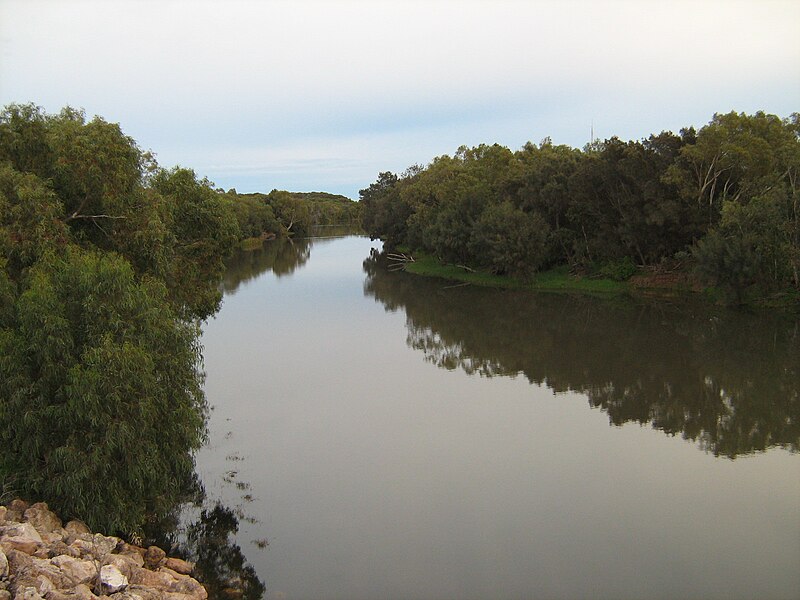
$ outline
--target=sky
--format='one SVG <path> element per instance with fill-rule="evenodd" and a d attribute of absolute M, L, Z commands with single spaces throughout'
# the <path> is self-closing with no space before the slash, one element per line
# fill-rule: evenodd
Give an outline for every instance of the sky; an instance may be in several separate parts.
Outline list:
<path fill-rule="evenodd" d="M 514 150 L 549 136 L 554 143 L 583 148 L 593 132 L 596 138 L 643 139 L 654 133 L 707 124 L 715 113 L 763 111 L 785 117 L 800 110 L 800 0 L 630 1 L 379 0 L 365 1 L 147 0 L 0 0 L 0 105 L 32 102 L 53 113 L 68 105 L 117 123 L 144 149 L 153 151 L 162 167 L 188 166 L 221 188 L 246 192 L 278 190 L 338 192 L 355 199 L 383 171 L 402 172 L 411 165 L 426 165 L 436 156 L 455 153 L 459 146 L 498 143 Z"/>

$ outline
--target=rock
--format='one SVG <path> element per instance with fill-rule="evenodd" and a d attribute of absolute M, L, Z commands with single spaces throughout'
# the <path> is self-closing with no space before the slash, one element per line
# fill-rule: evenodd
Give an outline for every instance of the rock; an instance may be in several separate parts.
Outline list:
<path fill-rule="evenodd" d="M 13 523 L 4 527 L 3 535 L 0 538 L 1 539 L 8 537 L 27 539 L 35 542 L 39 544 L 43 543 L 41 536 L 32 524 L 25 522 L 23 523 Z"/>
<path fill-rule="evenodd" d="M 124 590 L 129 584 L 128 578 L 123 575 L 117 567 L 110 564 L 108 564 L 101 567 L 99 577 L 100 588 L 104 593 L 113 594 Z"/>
<path fill-rule="evenodd" d="M 151 569 L 154 569 L 160 566 L 166 555 L 165 551 L 155 546 L 151 546 L 147 548 L 145 553 L 144 560 L 147 567 Z"/>
<path fill-rule="evenodd" d="M 59 568 L 65 577 L 71 581 L 73 587 L 80 584 L 85 584 L 90 582 L 96 577 L 98 572 L 95 563 L 91 561 L 81 560 L 65 555 L 61 555 L 51 559 L 51 563 Z"/>
<path fill-rule="evenodd" d="M 113 554 L 106 557 L 103 562 L 104 565 L 112 565 L 119 569 L 119 571 L 129 579 L 130 579 L 134 571 L 142 566 L 142 559 L 137 555 L 138 560 L 132 556 L 117 554 Z"/>
<path fill-rule="evenodd" d="M 127 558 L 132 561 L 135 566 L 140 567 L 144 566 L 144 550 L 140 553 L 135 550 L 136 547 L 124 544 L 122 549 L 118 555 L 123 556 Z"/>
<path fill-rule="evenodd" d="M 164 567 L 183 575 L 190 575 L 194 569 L 194 564 L 190 562 L 179 559 L 179 558 L 170 557 L 165 559 Z"/>
<path fill-rule="evenodd" d="M 166 573 L 158 572 L 143 568 L 138 568 L 133 571 L 129 583 L 138 585 L 163 591 L 167 591 L 176 580 Z"/>
<path fill-rule="evenodd" d="M 15 596 L 15 600 L 44 600 L 42 597 L 34 587 L 26 587 L 18 590 Z"/>
<path fill-rule="evenodd" d="M 2 548 L 4 552 L 8 553 L 12 549 L 30 555 L 34 554 L 39 546 L 38 544 L 29 540 L 22 540 L 15 538 L 3 538 L 0 542 L 0 548 Z"/>
<path fill-rule="evenodd" d="M 21 571 L 27 567 L 32 566 L 34 559 L 25 553 L 15 550 L 5 551 L 8 560 L 10 573 L 16 573 Z"/>
<path fill-rule="evenodd" d="M 7 507 L 9 514 L 7 517 L 8 520 L 17 522 L 22 521 L 24 512 L 29 507 L 28 503 L 20 499 L 14 499 Z"/>
<path fill-rule="evenodd" d="M 62 522 L 54 512 L 50 511 L 46 503 L 41 502 L 31 505 L 23 514 L 24 518 L 40 533 L 49 533 L 62 527 Z"/>
<path fill-rule="evenodd" d="M 164 551 L 154 546 L 147 549 L 125 543 L 118 538 L 91 533 L 83 522 L 71 521 L 62 528 L 60 519 L 43 502 L 31 505 L 17 500 L 12 507 L 0 508 L 0 600 L 207 600 L 208 595 L 204 587 L 190 576 L 194 565 L 181 559 L 167 557 Z M 102 596 L 98 597 L 90 586 L 94 586 Z"/>
<path fill-rule="evenodd" d="M 48 550 L 48 557 L 51 558 L 64 555 L 76 558 L 80 556 L 79 550 L 67 545 L 62 541 L 59 541 L 49 545 Z"/>
<path fill-rule="evenodd" d="M 84 537 L 79 537 L 71 542 L 69 546 L 79 553 L 80 556 L 86 557 L 90 557 L 97 560 L 102 560 L 108 555 L 115 551 L 121 540 L 115 537 L 107 537 L 100 534 L 97 534 L 85 540 Z"/>
<path fill-rule="evenodd" d="M 117 547 L 122 541 L 121 539 L 116 537 L 104 536 L 98 533 L 93 536 L 92 541 L 95 547 L 95 555 L 98 559 L 102 559 L 106 555 L 115 551 Z"/>
<path fill-rule="evenodd" d="M 69 534 L 75 535 L 84 534 L 90 534 L 91 532 L 87 525 L 81 521 L 77 520 L 70 520 L 64 527 L 65 531 Z"/>
<path fill-rule="evenodd" d="M 63 589 L 71 584 L 58 567 L 49 561 L 35 558 L 31 558 L 29 562 L 19 569 L 14 570 L 14 585 L 18 591 L 26 587 L 34 587 L 41 595 L 45 595 L 49 591 L 55 589 Z"/>
<path fill-rule="evenodd" d="M 0 539 L 0 543 L 6 552 L 10 549 L 14 549 L 29 554 L 33 554 L 43 542 L 42 538 L 36 530 L 31 524 L 27 523 L 12 523 L 4 527 Z"/>
<path fill-rule="evenodd" d="M 54 590 L 47 593 L 44 600 L 99 600 L 98 596 L 95 595 L 87 585 L 80 585 L 68 590 Z"/>
<path fill-rule="evenodd" d="M 150 596 L 144 596 L 138 593 L 136 593 L 130 590 L 127 590 L 122 592 L 118 593 L 113 596 L 114 600 L 144 600 Z"/>

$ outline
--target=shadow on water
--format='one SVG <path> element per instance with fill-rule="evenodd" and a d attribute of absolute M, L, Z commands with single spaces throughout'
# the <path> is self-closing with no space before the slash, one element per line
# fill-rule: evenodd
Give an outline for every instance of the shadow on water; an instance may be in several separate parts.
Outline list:
<path fill-rule="evenodd" d="M 195 564 L 194 576 L 206 587 L 210 600 L 241 598 L 245 600 L 259 600 L 264 596 L 266 589 L 264 582 L 259 578 L 253 566 L 248 563 L 240 546 L 233 539 L 239 528 L 240 513 L 218 501 L 211 506 L 204 505 L 202 490 L 193 502 L 176 508 L 169 517 L 158 523 L 152 523 L 147 533 L 151 542 L 169 551 L 169 555 L 178 556 Z"/>
<path fill-rule="evenodd" d="M 575 295 L 544 294 L 448 285 L 442 281 L 389 271 L 377 251 L 364 262 L 364 294 L 382 303 L 387 311 L 405 311 L 407 322 L 407 345 L 423 354 L 425 360 L 441 368 L 489 377 L 523 375 L 532 383 L 545 385 L 556 393 L 574 391 L 587 395 L 590 405 L 607 413 L 612 426 L 634 421 L 697 443 L 705 451 L 730 458 L 780 447 L 796 453 L 800 444 L 800 322 L 782 315 L 750 314 L 701 306 L 673 305 L 660 301 L 608 300 Z"/>

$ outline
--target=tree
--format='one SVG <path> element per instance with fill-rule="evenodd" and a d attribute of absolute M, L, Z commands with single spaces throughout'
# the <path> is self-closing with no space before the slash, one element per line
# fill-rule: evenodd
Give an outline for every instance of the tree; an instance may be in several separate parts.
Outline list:
<path fill-rule="evenodd" d="M 230 252 L 239 236 L 238 226 L 234 216 L 225 206 L 207 180 L 198 180 L 192 169 L 176 168 L 169 170 L 159 170 L 152 179 L 152 188 L 164 198 L 169 208 L 169 229 L 171 237 L 169 264 L 165 279 L 173 302 L 183 317 L 204 319 L 218 310 L 222 295 L 217 285 L 224 271 L 224 259 Z"/>
<path fill-rule="evenodd" d="M 470 242 L 470 250 L 476 261 L 490 267 L 493 272 L 521 278 L 531 277 L 546 259 L 549 227 L 542 217 L 536 213 L 524 213 L 507 201 L 500 204 L 487 206 L 473 227 Z"/>
<path fill-rule="evenodd" d="M 62 515 L 84 519 L 89 525 L 110 532 L 137 532 L 147 513 L 171 507 L 193 475 L 192 450 L 198 447 L 204 436 L 205 403 L 201 388 L 200 357 L 197 325 L 178 319 L 168 300 L 166 286 L 150 277 L 138 281 L 130 264 L 117 255 L 71 248 L 59 257 L 49 254 L 31 268 L 26 289 L 18 299 L 14 325 L 0 330 L 0 422 L 14 425 L 0 427 L 0 441 L 7 450 L 0 455 L 0 474 L 15 473 L 17 486 L 27 494 L 48 500 Z"/>
<path fill-rule="evenodd" d="M 205 403 L 201 387 L 198 321 L 218 309 L 223 261 L 239 235 L 235 217 L 209 183 L 186 169 L 161 170 L 119 127 L 96 117 L 88 123 L 82 112 L 67 108 L 58 115 L 48 115 L 36 106 L 10 106 L 0 113 L 0 444 L 0 480 L 14 479 L 18 493 L 48 501 L 65 516 L 80 518 L 109 533 L 138 531 L 146 516 L 171 508 L 193 477 L 192 452 L 204 437 Z"/>

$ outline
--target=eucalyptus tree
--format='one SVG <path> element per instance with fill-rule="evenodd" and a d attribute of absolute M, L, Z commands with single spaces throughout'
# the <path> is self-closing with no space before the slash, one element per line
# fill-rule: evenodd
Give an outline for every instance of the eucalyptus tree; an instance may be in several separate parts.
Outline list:
<path fill-rule="evenodd" d="M 82 112 L 67 108 L 53 116 L 32 105 L 11 106 L 0 113 L 0 420 L 0 483 L 10 482 L 20 494 L 47 501 L 67 518 L 76 517 L 108 532 L 137 532 L 148 514 L 169 508 L 192 477 L 192 452 L 204 437 L 205 418 L 198 324 L 218 309 L 222 258 L 231 250 L 239 231 L 233 216 L 208 182 L 186 169 L 163 170 L 116 125 L 97 117 L 88 122 Z"/>

